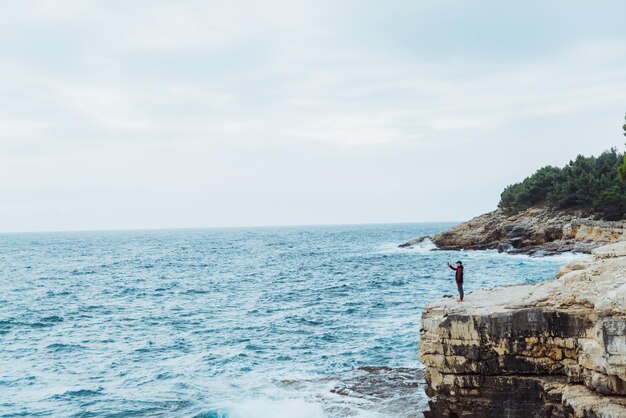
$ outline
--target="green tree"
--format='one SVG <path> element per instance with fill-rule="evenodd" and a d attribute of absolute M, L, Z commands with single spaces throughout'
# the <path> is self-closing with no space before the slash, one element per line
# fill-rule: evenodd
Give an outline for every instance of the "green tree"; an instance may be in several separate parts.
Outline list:
<path fill-rule="evenodd" d="M 626 183 L 626 154 L 625 154 L 621 165 L 618 168 L 618 176 L 622 183 Z"/>
<path fill-rule="evenodd" d="M 595 210 L 603 219 L 610 220 L 618 220 L 623 219 L 626 214 L 626 191 L 618 186 L 612 186 L 612 187 L 601 192 L 594 202 Z"/>
<path fill-rule="evenodd" d="M 626 154 L 617 153 L 617 149 L 613 148 L 596 157 L 587 157 L 580 155 L 562 168 L 547 166 L 539 169 L 532 175 L 526 178 L 522 182 L 507 186 L 502 193 L 499 205 L 506 213 L 511 214 L 536 206 L 545 206 L 561 210 L 576 210 L 608 220 L 621 219 L 626 219 L 626 182 L 621 182 L 620 177 L 626 173 Z M 615 175 L 618 170 L 621 176 Z"/>
<path fill-rule="evenodd" d="M 618 171 L 619 179 L 620 179 L 622 183 L 626 183 L 626 154 L 625 154 L 621 165 L 619 166 Z M 624 134 L 626 137 L 626 122 L 623 126 Z M 625 122 L 626 120 L 626 115 L 625 117 Z"/>

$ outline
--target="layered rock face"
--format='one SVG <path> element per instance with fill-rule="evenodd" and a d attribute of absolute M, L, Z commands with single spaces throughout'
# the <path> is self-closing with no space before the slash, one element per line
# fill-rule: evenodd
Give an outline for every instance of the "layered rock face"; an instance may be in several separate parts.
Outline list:
<path fill-rule="evenodd" d="M 533 208 L 509 217 L 500 209 L 481 215 L 439 234 L 429 237 L 439 249 L 449 250 L 466 249 L 494 249 L 514 253 L 527 253 L 533 255 L 546 255 L 571 251 L 589 253 L 593 248 L 626 239 L 626 221 L 600 221 L 579 217 L 574 214 L 542 208 Z M 399 245 L 404 248 L 421 243 L 424 237 Z"/>
<path fill-rule="evenodd" d="M 564 267 L 555 280 L 532 285 L 521 285 L 478 291 L 468 295 L 463 303 L 448 299 L 427 304 L 423 313 L 419 357 L 426 367 L 427 394 L 431 397 L 430 411 L 423 413 L 428 417 L 592 417 L 610 418 L 626 417 L 626 241 L 594 249 L 591 257 L 574 261 Z"/>

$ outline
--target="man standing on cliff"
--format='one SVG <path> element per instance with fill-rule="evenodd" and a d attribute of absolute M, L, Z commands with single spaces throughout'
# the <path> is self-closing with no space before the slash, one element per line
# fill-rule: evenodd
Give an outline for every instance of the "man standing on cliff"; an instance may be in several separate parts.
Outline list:
<path fill-rule="evenodd" d="M 459 301 L 462 302 L 464 297 L 463 284 L 463 266 L 461 261 L 457 261 L 456 263 L 456 267 L 452 266 L 449 262 L 448 264 L 448 268 L 449 267 L 456 272 L 455 274 L 455 278 L 459 294 Z"/>

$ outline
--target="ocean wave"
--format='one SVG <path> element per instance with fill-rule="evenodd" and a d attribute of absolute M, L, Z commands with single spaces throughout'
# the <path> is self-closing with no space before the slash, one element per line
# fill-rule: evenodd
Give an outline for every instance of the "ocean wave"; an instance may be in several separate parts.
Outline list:
<path fill-rule="evenodd" d="M 53 399 L 57 399 L 83 397 L 97 396 L 102 394 L 104 390 L 103 386 L 96 389 L 86 389 L 68 390 L 61 394 L 57 394 L 50 397 Z"/>
<path fill-rule="evenodd" d="M 54 352 L 67 352 L 85 349 L 86 347 L 81 345 L 75 344 L 54 343 L 47 346 L 46 345 L 46 349 L 51 351 Z"/>
<path fill-rule="evenodd" d="M 437 246 L 428 238 L 425 238 L 419 243 L 406 248 L 399 248 L 397 242 L 383 244 L 377 248 L 377 252 L 384 254 L 402 253 L 404 254 L 413 252 L 421 254 L 428 253 L 434 250 L 437 250 Z"/>
<path fill-rule="evenodd" d="M 51 327 L 59 323 L 64 322 L 64 318 L 56 315 L 52 315 L 52 316 L 43 317 L 36 321 L 29 324 L 31 327 L 36 328 L 44 328 Z"/>
<path fill-rule="evenodd" d="M 242 400 L 232 406 L 221 409 L 214 409 L 197 415 L 193 418 L 292 418 L 296 417 L 301 418 L 327 418 L 327 415 L 320 405 L 301 399 L 294 399 L 275 400 L 261 399 L 250 399 Z"/>

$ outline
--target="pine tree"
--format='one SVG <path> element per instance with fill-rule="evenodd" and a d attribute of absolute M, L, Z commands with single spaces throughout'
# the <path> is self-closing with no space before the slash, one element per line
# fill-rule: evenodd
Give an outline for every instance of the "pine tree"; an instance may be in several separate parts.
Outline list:
<path fill-rule="evenodd" d="M 626 183 L 626 153 L 625 153 L 623 161 L 618 170 L 619 179 L 620 179 L 622 183 Z M 624 134 L 625 137 L 626 135 L 626 122 L 623 126 Z M 626 121 L 626 117 L 625 115 L 625 119 Z"/>
<path fill-rule="evenodd" d="M 626 219 L 626 182 L 621 182 L 615 172 L 619 170 L 620 176 L 626 173 L 625 154 L 618 153 L 616 147 L 597 156 L 585 157 L 580 155 L 562 168 L 546 166 L 542 168 L 521 182 L 509 186 L 502 192 L 499 206 L 509 215 L 532 207 L 543 206 L 561 210 L 575 210 L 609 220 Z"/>

